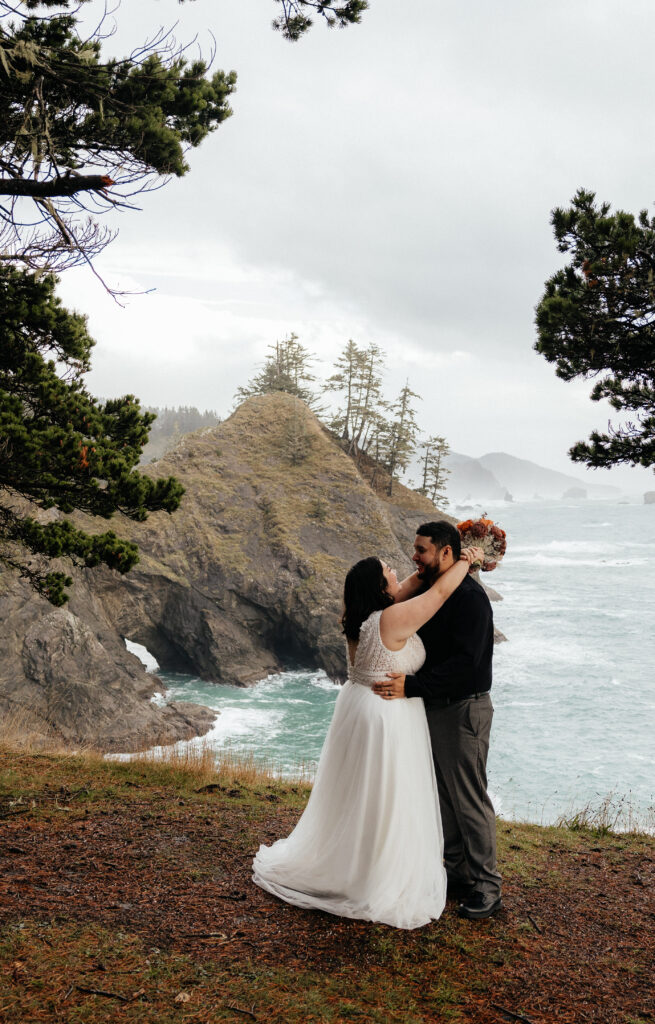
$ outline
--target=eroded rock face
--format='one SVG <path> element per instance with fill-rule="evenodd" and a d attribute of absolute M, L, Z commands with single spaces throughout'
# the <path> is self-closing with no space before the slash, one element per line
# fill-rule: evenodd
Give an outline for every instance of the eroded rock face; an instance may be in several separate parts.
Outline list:
<path fill-rule="evenodd" d="M 159 513 L 142 526 L 129 525 L 141 552 L 141 563 L 120 583 L 107 571 L 86 574 L 96 597 L 124 635 L 147 646 L 163 668 L 193 672 L 212 682 L 248 685 L 270 673 L 295 665 L 323 669 L 334 679 L 344 679 L 346 666 L 343 640 L 339 624 L 344 574 L 360 558 L 376 553 L 396 567 L 401 575 L 412 570 L 410 555 L 416 523 L 436 513 L 429 501 L 413 494 L 414 512 L 380 500 L 306 407 L 284 393 L 248 400 L 224 423 L 185 438 L 176 449 L 148 470 L 159 475 L 174 474 L 188 488 L 181 509 L 172 517 Z M 306 437 L 308 456 L 294 465 L 287 453 L 287 437 L 294 427 Z"/>
<path fill-rule="evenodd" d="M 146 470 L 156 476 L 174 475 L 187 487 L 182 506 L 174 515 L 155 513 L 142 525 L 123 520 L 119 531 L 139 543 L 141 561 L 125 578 L 106 569 L 77 571 L 69 608 L 58 611 L 14 583 L 4 594 L 8 619 L 0 657 L 0 709 L 29 704 L 39 722 L 72 743 L 90 742 L 105 749 L 136 749 L 206 731 L 215 715 L 206 709 L 158 708 L 148 700 L 159 684 L 125 648 L 124 637 L 147 646 L 163 670 L 191 672 L 210 682 L 247 686 L 271 673 L 292 667 L 322 668 L 334 679 L 345 678 L 345 649 L 339 624 L 344 576 L 351 564 L 374 553 L 395 567 L 401 577 L 412 570 L 410 556 L 417 524 L 442 516 L 427 499 L 399 487 L 392 504 L 377 497 L 354 465 L 302 403 L 283 393 L 247 400 L 222 424 L 185 437 L 173 452 Z M 293 434 L 303 434 L 306 458 L 293 462 Z M 105 529 L 107 524 L 80 520 L 88 530 Z"/>
<path fill-rule="evenodd" d="M 34 595 L 26 585 L 16 582 L 0 595 L 0 616 L 3 626 L 0 642 L 0 713 L 7 729 L 13 729 L 36 746 L 57 741 L 68 747 L 88 746 L 108 750 L 135 750 L 191 737 L 208 731 L 216 716 L 210 709 L 154 705 L 149 698 L 162 687 L 157 677 L 146 673 L 140 661 L 126 650 L 121 635 L 95 615 L 90 594 L 86 602 L 79 591 L 75 599 L 84 609 L 84 619 L 69 608 L 53 608 L 47 601 Z M 80 591 L 84 591 L 84 582 L 80 579 Z"/>

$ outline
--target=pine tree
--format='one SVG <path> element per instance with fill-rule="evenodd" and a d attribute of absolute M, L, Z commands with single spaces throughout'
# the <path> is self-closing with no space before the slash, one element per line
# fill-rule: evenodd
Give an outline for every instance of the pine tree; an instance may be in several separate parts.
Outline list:
<path fill-rule="evenodd" d="M 139 521 L 158 508 L 173 512 L 184 490 L 174 478 L 154 480 L 135 471 L 154 416 L 142 411 L 133 395 L 103 403 L 93 398 L 84 386 L 92 345 L 84 318 L 63 308 L 55 295 L 56 276 L 43 272 L 90 261 L 112 237 L 96 220 L 96 214 L 125 204 L 130 195 L 160 183 L 162 176 L 186 174 L 186 149 L 196 146 L 231 113 L 227 100 L 235 85 L 235 74 L 218 72 L 210 76 L 203 60 L 187 61 L 185 54 L 166 42 L 165 34 L 124 59 L 102 59 L 103 26 L 89 38 L 78 33 L 79 1 L 27 0 L 20 4 L 0 2 L 0 560 L 18 570 L 55 605 L 65 602 L 70 578 L 65 571 L 49 571 L 48 559 L 66 558 L 87 567 L 103 563 L 125 573 L 138 560 L 137 547 L 111 532 L 89 533 L 64 516 L 76 510 L 109 520 L 116 511 Z"/>
<path fill-rule="evenodd" d="M 387 447 L 387 469 L 389 473 L 388 496 L 392 496 L 393 482 L 398 473 L 406 470 L 415 451 L 418 426 L 416 422 L 415 411 L 412 405 L 412 399 L 420 399 L 420 396 L 411 390 L 407 381 L 396 401 L 391 407 L 392 418 L 389 423 L 389 427 Z"/>
<path fill-rule="evenodd" d="M 446 502 L 445 484 L 450 472 L 443 463 L 450 451 L 450 447 L 444 437 L 436 435 L 428 438 L 419 446 L 423 454 L 421 459 L 422 483 L 419 492 L 428 497 L 435 504 L 442 504 Z"/>
<path fill-rule="evenodd" d="M 237 83 L 235 72 L 217 71 L 210 77 L 208 65 L 203 59 L 188 60 L 185 47 L 177 47 L 171 34 L 161 29 L 152 40 L 121 59 L 102 59 L 102 42 L 112 30 L 102 22 L 91 36 L 78 32 L 78 10 L 90 0 L 0 0 L 0 198 L 0 255 L 21 260 L 28 268 L 58 271 L 93 258 L 110 242 L 114 234 L 97 223 L 97 215 L 113 208 L 130 206 L 133 195 L 158 186 L 162 177 L 187 173 L 185 150 L 196 146 L 232 113 L 228 100 Z M 272 25 L 288 39 L 296 40 L 310 28 L 314 11 L 331 27 L 358 23 L 368 0 L 273 0 L 283 9 Z"/>
<path fill-rule="evenodd" d="M 312 21 L 309 12 L 314 11 L 325 19 L 326 24 L 330 27 L 337 27 L 342 28 L 350 24 L 358 23 L 361 19 L 361 15 L 368 7 L 368 0 L 275 0 L 282 8 L 282 12 L 273 22 L 273 27 L 284 35 L 288 40 L 295 41 L 311 27 Z"/>
<path fill-rule="evenodd" d="M 47 559 L 67 557 L 84 566 L 103 563 L 125 573 L 138 559 L 136 546 L 110 532 L 92 535 L 62 516 L 77 510 L 108 519 L 117 511 L 139 521 L 156 509 L 175 510 L 184 490 L 173 478 L 154 480 L 136 471 L 153 417 L 131 396 L 101 403 L 85 390 L 83 377 L 90 367 L 91 340 L 83 317 L 65 310 L 55 296 L 56 271 L 91 261 L 114 236 L 97 219 L 102 212 L 131 205 L 129 198 L 189 171 L 185 155 L 232 113 L 227 100 L 236 86 L 235 72 L 210 72 L 204 60 L 190 60 L 165 31 L 123 59 L 104 59 L 101 46 L 109 31 L 102 21 L 91 37 L 78 31 L 78 11 L 89 0 L 0 0 L 0 561 L 18 570 L 54 604 L 64 603 L 70 578 L 64 571 L 48 571 Z M 312 8 L 330 24 L 356 23 L 367 4 L 358 0 L 280 0 L 284 11 L 276 26 L 290 39 L 298 38 L 312 23 L 306 12 Z M 312 377 L 307 374 L 301 345 L 289 352 L 288 372 L 297 394 Z M 51 510 L 48 523 L 38 510 Z"/>
<path fill-rule="evenodd" d="M 285 430 L 284 450 L 287 458 L 292 465 L 299 465 L 307 458 L 313 445 L 313 439 L 307 430 L 307 421 L 306 417 L 299 408 L 299 399 L 293 403 L 293 410 L 286 423 Z"/>
<path fill-rule="evenodd" d="M 0 1 L 0 255 L 34 269 L 59 270 L 93 258 L 114 236 L 98 225 L 97 214 L 128 205 L 135 194 L 159 185 L 163 176 L 182 176 L 189 170 L 184 151 L 197 145 L 232 113 L 227 100 L 236 84 L 236 73 L 219 71 L 210 76 L 205 61 L 187 59 L 184 48 L 176 48 L 163 31 L 152 42 L 122 59 L 104 59 L 102 54 L 103 26 L 89 38 L 78 31 L 78 3 L 33 0 L 25 5 L 30 10 L 22 14 L 20 5 Z"/>
<path fill-rule="evenodd" d="M 330 426 L 333 431 L 338 434 L 342 441 L 349 441 L 353 435 L 353 421 L 357 375 L 362 361 L 362 352 L 351 338 L 335 363 L 336 373 L 329 377 L 325 385 L 325 390 L 329 392 L 343 392 L 345 403 L 344 407 L 337 410 L 332 419 Z"/>
<path fill-rule="evenodd" d="M 367 452 L 377 417 L 387 407 L 382 397 L 381 388 L 384 365 L 384 354 L 377 344 L 372 343 L 362 352 L 356 380 L 356 392 L 353 407 L 353 430 L 350 448 L 350 453 Z"/>
<path fill-rule="evenodd" d="M 78 565 L 93 566 L 101 563 L 125 573 L 139 560 L 136 545 L 118 538 L 113 531 L 92 535 L 60 515 L 45 524 L 32 510 L 56 510 L 67 515 L 77 510 L 109 520 L 116 511 L 140 522 L 153 510 L 175 511 L 184 489 L 173 477 L 153 479 L 135 471 L 154 415 L 142 411 L 133 395 L 101 403 L 86 391 L 83 379 L 89 369 L 92 344 L 84 316 L 66 311 L 54 294 L 55 278 L 0 265 L 0 513 L 0 561 L 19 571 L 56 606 L 66 602 L 70 577 L 63 571 L 51 571 L 40 556 L 48 559 L 70 557 Z"/>
<path fill-rule="evenodd" d="M 337 372 L 328 379 L 325 390 L 344 393 L 345 406 L 338 408 L 329 425 L 347 445 L 348 453 L 357 457 L 360 452 L 366 452 L 373 436 L 380 413 L 387 408 L 381 393 L 382 376 L 384 368 L 384 354 L 377 345 L 371 344 L 365 349 L 359 347 L 350 339 L 335 364 Z"/>
<path fill-rule="evenodd" d="M 243 400 L 252 396 L 276 392 L 286 392 L 300 399 L 316 412 L 320 411 L 318 407 L 320 400 L 310 386 L 316 379 L 308 370 L 313 358 L 309 351 L 299 342 L 296 334 L 292 333 L 288 337 L 269 346 L 271 353 L 266 359 L 261 370 L 244 386 L 237 388 L 236 398 Z"/>
<path fill-rule="evenodd" d="M 382 469 L 387 464 L 391 434 L 390 422 L 384 414 L 388 411 L 388 406 L 385 402 L 380 411 L 373 415 L 369 432 L 366 453 L 371 460 L 372 470 L 369 482 L 371 487 L 375 489 Z"/>
<path fill-rule="evenodd" d="M 560 252 L 568 253 L 571 261 L 548 280 L 536 314 L 538 338 L 534 348 L 556 366 L 556 374 L 565 380 L 598 377 L 591 393 L 592 401 L 607 399 L 615 409 L 637 417 L 615 428 L 609 423 L 607 433 L 593 431 L 588 442 L 579 442 L 570 449 L 570 458 L 593 467 L 606 467 L 621 463 L 655 466 L 655 222 L 644 209 L 636 220 L 632 214 L 621 211 L 612 214 L 608 203 L 597 206 L 593 192 L 578 190 L 568 210 L 554 209 L 551 219 Z"/>

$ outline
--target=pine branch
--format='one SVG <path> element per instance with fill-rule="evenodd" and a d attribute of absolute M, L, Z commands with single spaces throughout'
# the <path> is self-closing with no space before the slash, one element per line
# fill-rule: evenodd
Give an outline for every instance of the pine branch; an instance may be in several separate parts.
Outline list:
<path fill-rule="evenodd" d="M 49 181 L 42 181 L 26 179 L 0 179 L 0 195 L 17 196 L 39 198 L 70 196 L 83 191 L 102 191 L 116 183 L 107 175 L 81 175 L 55 178 Z"/>

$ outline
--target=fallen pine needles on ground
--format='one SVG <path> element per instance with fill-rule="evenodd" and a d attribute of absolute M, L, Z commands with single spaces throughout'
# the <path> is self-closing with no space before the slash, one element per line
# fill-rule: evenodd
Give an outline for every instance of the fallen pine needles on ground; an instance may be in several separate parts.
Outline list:
<path fill-rule="evenodd" d="M 513 1021 L 534 1024 L 651 1024 L 655 1019 L 652 977 L 655 948 L 655 838 L 586 829 L 498 823 L 505 907 L 494 919 L 476 923 L 459 920 L 451 902 L 439 922 L 413 932 L 291 908 L 251 884 L 250 863 L 260 842 L 268 844 L 289 833 L 307 801 L 309 784 L 272 778 L 253 763 L 242 772 L 237 762 L 164 763 L 141 758 L 125 763 L 97 757 L 0 752 L 0 1022 L 95 1024 L 119 1020 L 162 1024 L 258 1021 L 285 1024 L 360 1022 L 364 1024 L 500 1024 Z"/>

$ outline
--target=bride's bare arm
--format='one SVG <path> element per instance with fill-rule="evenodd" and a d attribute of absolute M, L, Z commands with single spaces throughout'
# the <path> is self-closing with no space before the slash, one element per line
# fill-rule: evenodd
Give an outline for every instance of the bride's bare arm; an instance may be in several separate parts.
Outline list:
<path fill-rule="evenodd" d="M 383 643 L 390 648 L 404 641 L 433 616 L 462 582 L 466 576 L 472 563 L 481 553 L 477 548 L 464 549 L 459 560 L 438 578 L 427 591 L 400 603 L 396 602 L 384 610 L 380 619 L 380 632 Z"/>
<path fill-rule="evenodd" d="M 394 599 L 394 603 L 397 604 L 408 600 L 416 595 L 421 586 L 422 581 L 418 575 L 418 571 L 414 571 L 411 575 L 407 577 L 399 584 L 400 588 Z"/>

